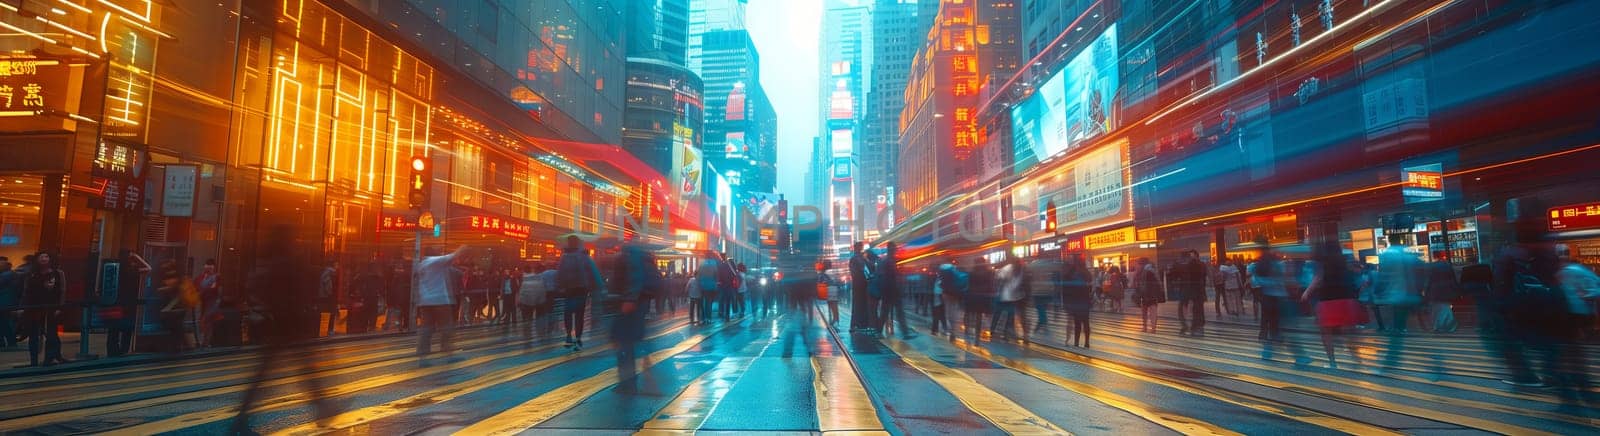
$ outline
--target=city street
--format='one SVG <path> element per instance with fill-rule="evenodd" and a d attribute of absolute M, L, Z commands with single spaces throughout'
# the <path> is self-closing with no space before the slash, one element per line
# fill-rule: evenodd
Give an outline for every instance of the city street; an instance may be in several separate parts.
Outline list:
<path fill-rule="evenodd" d="M 591 333 L 582 352 L 563 349 L 559 336 L 526 343 L 497 326 L 463 328 L 457 335 L 457 353 L 416 358 L 414 336 L 391 336 L 300 346 L 270 368 L 264 396 L 251 412 L 254 430 L 262 433 L 481 434 L 572 432 L 597 434 L 709 432 L 952 434 L 1198 434 L 1424 434 L 1478 432 L 1517 434 L 1579 434 L 1592 431 L 1600 414 L 1595 408 L 1566 408 L 1544 390 L 1512 388 L 1499 382 L 1504 370 L 1473 335 L 1418 335 L 1410 339 L 1401 368 L 1380 374 L 1370 363 L 1380 357 L 1382 339 L 1356 335 L 1363 366 L 1342 359 L 1342 369 L 1326 369 L 1316 337 L 1301 331 L 1291 336 L 1318 360 L 1299 368 L 1287 352 L 1263 361 L 1249 317 L 1225 316 L 1210 323 L 1204 339 L 1178 336 L 1175 319 L 1165 319 L 1159 333 L 1137 332 L 1138 316 L 1095 313 L 1093 349 L 1063 347 L 1064 314 L 1055 311 L 1047 329 L 1025 341 L 997 342 L 929 335 L 925 315 L 910 315 L 918 337 L 854 335 L 826 327 L 821 319 L 798 312 L 690 326 L 682 311 L 652 320 L 638 354 L 647 370 L 636 394 L 616 391 L 614 349 L 604 328 Z M 215 434 L 227 431 L 259 357 L 243 348 L 240 352 L 78 369 L 65 366 L 50 374 L 0 372 L 0 434 L 156 433 Z M 316 360 L 315 370 L 298 366 Z M 1424 370 L 1438 365 L 1440 376 Z"/>

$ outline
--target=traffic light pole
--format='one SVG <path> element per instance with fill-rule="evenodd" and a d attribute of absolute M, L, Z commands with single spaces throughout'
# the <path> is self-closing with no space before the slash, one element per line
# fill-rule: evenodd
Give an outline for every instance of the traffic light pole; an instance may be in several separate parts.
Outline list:
<path fill-rule="evenodd" d="M 407 307 L 408 317 L 404 326 L 413 327 L 417 320 L 417 304 L 420 300 L 419 279 L 419 269 L 421 265 L 422 255 L 422 246 L 421 241 L 425 233 L 419 225 L 415 234 L 413 266 L 410 270 L 411 295 L 410 302 Z"/>

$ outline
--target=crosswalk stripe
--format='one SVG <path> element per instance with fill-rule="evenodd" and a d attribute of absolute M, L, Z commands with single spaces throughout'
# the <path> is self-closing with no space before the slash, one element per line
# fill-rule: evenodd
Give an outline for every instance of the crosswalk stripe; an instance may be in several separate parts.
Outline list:
<path fill-rule="evenodd" d="M 1193 371 L 1206 373 L 1218 378 L 1229 378 L 1278 389 L 1299 391 L 1382 410 L 1414 416 L 1437 421 L 1473 427 L 1505 434 L 1552 434 L 1547 432 L 1481 418 L 1439 411 L 1428 408 L 1386 401 L 1364 396 L 1354 395 L 1260 377 L 1232 373 L 1224 374 L 1186 365 L 1182 365 Z M 1373 389 L 1400 390 L 1393 386 L 1379 386 L 1346 378 L 1329 376 L 1309 371 L 1292 371 L 1268 365 L 1217 358 L 1202 355 L 1165 351 L 1201 360 L 1222 363 L 1281 373 L 1294 377 L 1304 377 L 1342 384 L 1356 383 L 1369 386 Z M 1546 414 L 1526 408 L 1516 408 L 1471 400 L 1434 395 L 1414 390 L 1406 390 L 1405 395 L 1422 400 L 1457 405 L 1467 405 L 1471 407 L 1516 415 Z M 1102 352 L 1135 359 L 1152 359 L 1150 357 L 1102 348 L 1096 348 Z M 1137 346 L 1134 341 L 1119 338 L 1118 343 L 1129 346 Z M 1563 420 L 1584 419 L 1548 414 L 1553 418 Z M 1062 352 L 1083 359 L 1090 358 Z"/>
<path fill-rule="evenodd" d="M 69 421 L 171 403 L 241 392 L 249 388 L 247 383 L 200 390 L 92 407 L 67 410 L 2 421 L 0 421 L 0 434 L 11 432 L 57 422 Z M 414 357 L 381 361 L 377 361 L 351 367 L 318 371 L 270 380 L 262 383 L 261 387 L 269 387 L 301 382 L 313 378 L 329 377 L 350 374 L 407 363 L 417 363 L 419 359 Z M 536 352 L 536 350 L 514 350 L 481 357 L 493 360 L 518 354 Z M 444 366 L 429 368 L 443 370 Z M 236 412 L 239 407 L 235 406 L 230 409 Z"/>
<path fill-rule="evenodd" d="M 154 392 L 182 387 L 237 380 L 246 382 L 252 375 L 249 371 L 245 371 L 194 379 L 180 379 L 162 383 L 142 385 L 134 385 L 132 380 L 119 380 L 117 385 L 132 385 L 126 388 L 95 392 L 95 397 L 109 397 Z M 400 361 L 389 359 L 415 353 L 414 349 L 410 350 L 397 349 L 392 351 L 369 356 L 351 357 L 338 359 L 324 363 L 320 363 L 316 366 L 334 365 L 358 361 L 366 361 L 367 363 L 334 371 L 342 371 L 354 368 L 367 368 L 391 365 Z M 32 400 L 0 405 L 0 412 L 5 412 L 43 406 L 73 403 L 83 400 L 80 396 L 54 396 Z M 490 338 L 481 338 L 464 345 L 478 345 L 496 341 Z"/>
<path fill-rule="evenodd" d="M 616 383 L 617 369 L 611 368 L 587 378 L 556 389 L 457 431 L 457 435 L 499 435 L 520 433 L 544 422 L 570 409 L 591 396 Z M 655 362 L 662 362 L 699 344 L 712 334 L 736 325 L 739 321 L 731 321 L 711 330 L 691 337 L 670 348 L 658 351 L 643 359 L 637 367 L 639 371 L 648 371 Z"/>
<path fill-rule="evenodd" d="M 909 365 L 926 375 L 954 396 L 972 411 L 984 417 L 1003 431 L 1015 435 L 1049 434 L 1062 435 L 1070 433 L 996 392 L 979 383 L 969 375 L 941 364 L 913 349 L 902 341 L 887 338 L 883 341 Z"/>
<path fill-rule="evenodd" d="M 550 344 L 529 349 L 519 349 L 481 356 L 457 362 L 388 374 L 324 388 L 323 397 L 330 398 L 386 386 L 400 382 L 460 369 L 468 368 L 510 357 L 547 351 L 558 348 L 561 344 Z M 190 427 L 232 418 L 238 414 L 239 406 L 232 406 L 190 413 L 119 430 L 134 434 L 153 434 L 179 430 Z M 295 393 L 261 401 L 259 405 L 249 411 L 252 413 L 281 409 L 310 402 L 316 395 L 308 392 Z M 420 358 L 399 359 L 399 361 L 420 361 Z"/>
<path fill-rule="evenodd" d="M 653 418 L 643 424 L 642 428 L 646 430 L 698 430 L 714 411 L 728 392 L 756 361 L 756 357 L 727 357 L 709 371 L 694 380 L 665 406 L 654 414 Z"/>
<path fill-rule="evenodd" d="M 850 368 L 848 358 L 841 356 L 827 357 L 813 356 L 811 360 L 813 371 L 813 385 L 819 428 L 824 433 L 865 432 L 884 432 L 884 426 L 878 417 L 874 406 L 865 388 L 857 376 Z"/>
<path fill-rule="evenodd" d="M 345 429 L 403 413 L 414 409 L 416 404 L 438 404 L 491 387 L 516 380 L 560 364 L 596 355 L 614 348 L 611 343 L 599 347 L 589 348 L 580 352 L 544 359 L 478 376 L 468 381 L 444 386 L 378 405 L 345 412 L 332 417 L 283 429 L 272 433 L 279 435 L 298 435 Z M 680 324 L 644 338 L 651 341 L 686 328 L 688 324 Z"/>
<path fill-rule="evenodd" d="M 983 358 L 1108 405 L 1135 415 L 1149 421 L 1183 434 L 1241 435 L 1238 433 L 1205 421 L 1173 413 L 1134 399 L 1084 383 L 1066 378 L 1035 367 L 1023 361 L 995 355 L 985 348 L 972 345 L 964 340 L 959 339 L 954 342 L 954 346 Z M 1186 387 L 1160 383 L 1169 387 L 1239 405 L 1281 415 L 1281 409 L 1269 406 L 1260 407 L 1252 402 L 1238 401 L 1208 392 L 1202 392 Z M 1381 434 L 1377 433 L 1355 433 L 1358 434 Z M 1358 429 L 1356 425 L 1348 429 Z"/>

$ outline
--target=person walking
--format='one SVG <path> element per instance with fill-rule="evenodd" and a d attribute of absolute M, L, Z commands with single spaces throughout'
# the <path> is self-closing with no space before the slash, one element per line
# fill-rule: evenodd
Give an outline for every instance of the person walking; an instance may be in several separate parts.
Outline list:
<path fill-rule="evenodd" d="M 49 366 L 70 362 L 62 356 L 58 329 L 61 324 L 62 308 L 65 303 L 65 274 L 56 265 L 53 254 L 46 252 L 39 252 L 33 256 L 33 260 L 26 270 L 21 295 L 21 304 L 30 308 L 24 310 L 24 329 L 28 338 L 29 366 Z"/>
<path fill-rule="evenodd" d="M 561 257 L 556 279 L 558 289 L 561 289 L 565 297 L 564 314 L 564 325 L 566 333 L 566 347 L 578 352 L 582 347 L 582 338 L 589 296 L 593 293 L 601 293 L 604 284 L 604 280 L 597 265 L 576 235 L 569 235 L 566 240 L 566 247 Z"/>
<path fill-rule="evenodd" d="M 706 257 L 696 271 L 694 279 L 689 281 L 690 311 L 690 324 L 703 324 L 707 322 L 710 316 L 711 300 L 715 298 L 718 266 L 717 260 L 713 257 Z"/>
<path fill-rule="evenodd" d="M 1191 334 L 1202 337 L 1205 320 L 1204 304 L 1206 297 L 1207 268 L 1198 257 L 1198 252 L 1193 249 L 1183 252 L 1183 257 L 1169 270 L 1167 285 L 1171 288 L 1176 288 L 1177 296 L 1180 301 L 1179 311 L 1180 335 Z"/>
<path fill-rule="evenodd" d="M 1242 271 L 1232 261 L 1223 261 L 1218 267 L 1219 282 L 1217 287 L 1219 304 L 1224 306 L 1226 313 L 1232 316 L 1238 316 L 1242 310 L 1242 295 L 1244 291 L 1244 280 Z"/>
<path fill-rule="evenodd" d="M 1561 265 L 1554 278 L 1563 300 L 1563 313 L 1555 317 L 1552 342 L 1549 347 L 1541 349 L 1548 370 L 1565 408 L 1574 409 L 1582 403 L 1593 405 L 1600 403 L 1600 396 L 1591 391 L 1588 360 L 1583 341 L 1586 331 L 1593 323 L 1595 315 L 1594 302 L 1600 298 L 1600 277 L 1587 266 L 1573 260 L 1570 245 L 1562 244 L 1557 246 L 1557 252 Z"/>
<path fill-rule="evenodd" d="M 317 304 L 321 312 L 328 315 L 326 331 L 326 336 L 333 336 L 336 332 L 336 328 L 340 315 L 339 299 L 340 279 L 339 261 L 333 260 L 328 263 L 321 273 L 318 289 Z"/>
<path fill-rule="evenodd" d="M 290 358 L 293 342 L 321 332 L 306 330 L 308 313 L 302 310 L 311 280 L 302 272 L 313 265 L 303 264 L 292 254 L 293 232 L 285 225 L 278 225 L 269 230 L 255 268 L 246 281 L 247 298 L 252 302 L 255 321 L 250 328 L 251 341 L 262 345 L 256 369 L 244 393 L 237 413 L 232 421 L 229 434 L 255 434 L 250 428 L 249 419 L 254 407 L 267 388 L 282 380 L 269 377 L 272 372 L 307 373 L 318 371 L 319 360 L 316 354 L 301 358 Z M 317 420 L 333 416 L 336 411 L 325 399 L 323 378 L 312 375 L 298 378 L 305 384 L 304 388 L 296 391 L 308 395 Z"/>
<path fill-rule="evenodd" d="M 726 253 L 720 253 L 717 269 L 717 303 L 716 312 L 723 321 L 729 321 L 733 316 L 732 304 L 737 298 L 737 293 L 740 281 L 736 266 Z"/>
<path fill-rule="evenodd" d="M 870 306 L 870 297 L 868 293 L 869 283 L 869 262 L 865 255 L 863 242 L 857 241 L 852 245 L 852 255 L 848 263 L 850 279 L 851 305 L 852 320 L 850 328 L 851 332 L 864 332 L 873 324 L 872 320 L 874 308 Z"/>
<path fill-rule="evenodd" d="M 1066 266 L 1054 256 L 1040 256 L 1026 264 L 1027 284 L 1030 300 L 1036 314 L 1036 323 L 1031 331 L 1036 332 L 1044 331 L 1048 323 L 1048 306 L 1061 295 L 1062 275 Z"/>
<path fill-rule="evenodd" d="M 882 299 L 878 320 L 881 324 L 880 331 L 887 332 L 892 318 L 896 325 L 896 329 L 903 339 L 909 340 L 918 337 L 917 333 L 909 327 L 905 318 L 902 279 L 899 272 L 897 246 L 896 242 L 887 242 L 885 253 L 879 261 L 879 266 L 876 273 L 879 278 L 879 286 Z"/>
<path fill-rule="evenodd" d="M 1148 258 L 1139 258 L 1129 275 L 1131 282 L 1130 286 L 1134 289 L 1133 301 L 1140 309 L 1141 313 L 1142 331 L 1154 333 L 1158 328 L 1159 316 L 1156 309 L 1160 303 L 1165 301 L 1165 295 L 1161 281 L 1154 265 Z"/>
<path fill-rule="evenodd" d="M 1101 288 L 1108 303 L 1108 309 L 1113 312 L 1121 314 L 1123 308 L 1123 303 L 1126 298 L 1126 290 L 1129 284 L 1129 279 L 1120 266 L 1112 265 L 1106 271 L 1101 280 Z"/>
<path fill-rule="evenodd" d="M 470 247 L 463 245 L 450 254 L 439 254 L 437 247 L 430 247 L 428 256 L 419 259 L 413 268 L 414 280 L 417 285 L 415 302 L 419 319 L 419 337 L 417 353 L 421 357 L 432 352 L 431 346 L 433 337 L 436 331 L 440 333 L 440 351 L 447 353 L 453 352 L 452 342 L 455 326 L 455 313 L 460 282 L 456 279 L 453 266 L 460 259 L 466 258 Z"/>
<path fill-rule="evenodd" d="M 617 373 L 618 378 L 617 391 L 626 394 L 638 393 L 636 363 L 638 343 L 643 339 L 645 328 L 645 318 L 641 300 L 645 295 L 660 294 L 661 279 L 654 256 L 636 239 L 624 243 L 612 269 L 613 278 L 607 298 L 617 309 L 617 315 L 613 323 L 611 333 L 616 349 Z"/>
<path fill-rule="evenodd" d="M 221 299 L 220 290 L 220 278 L 215 259 L 208 259 L 203 263 L 202 271 L 195 279 L 195 285 L 199 291 L 200 301 L 200 307 L 198 311 L 199 320 L 198 324 L 200 337 L 198 346 L 203 347 L 211 347 L 216 323 L 220 320 Z"/>
<path fill-rule="evenodd" d="M 1002 331 L 998 328 L 1001 323 L 1005 325 L 1004 336 L 1009 339 L 1016 338 L 1014 324 L 1016 317 L 1017 307 L 1026 297 L 1024 283 L 1026 279 L 1024 267 L 1020 259 L 1014 256 L 1009 256 L 997 274 L 1000 284 L 997 309 L 990 326 L 992 336 L 999 336 Z"/>
<path fill-rule="evenodd" d="M 187 335 L 185 321 L 189 316 L 190 311 L 198 305 L 198 294 L 192 282 L 182 275 L 176 261 L 172 259 L 165 259 L 158 264 L 159 286 L 156 290 L 163 302 L 158 314 L 159 322 L 166 334 L 165 348 L 167 352 L 176 354 L 187 350 L 190 344 Z"/>
<path fill-rule="evenodd" d="M 839 318 L 838 304 L 840 300 L 840 295 L 841 290 L 846 284 L 843 280 L 833 276 L 831 272 L 832 262 L 828 260 L 823 260 L 818 270 L 817 287 L 826 295 L 822 298 L 827 302 L 830 316 L 828 320 L 829 325 L 837 326 Z"/>
<path fill-rule="evenodd" d="M 938 336 L 941 326 L 953 340 L 955 334 L 948 320 L 949 300 L 958 300 L 960 295 L 965 294 L 965 274 L 959 271 L 953 263 L 946 262 L 940 264 L 933 290 L 931 334 Z"/>
<path fill-rule="evenodd" d="M 986 258 L 978 257 L 969 274 L 968 286 L 963 303 L 964 321 L 963 333 L 971 329 L 975 338 L 981 338 L 983 334 L 983 321 L 985 316 L 991 313 L 995 303 L 995 298 L 998 293 L 996 272 L 989 264 Z"/>
<path fill-rule="evenodd" d="M 1283 262 L 1276 252 L 1269 246 L 1265 237 L 1261 236 L 1255 239 L 1256 244 L 1262 248 L 1262 252 L 1257 261 L 1247 270 L 1252 284 L 1261 288 L 1261 330 L 1262 346 L 1261 359 L 1271 360 L 1277 346 L 1284 345 L 1293 355 L 1297 366 L 1309 363 L 1309 359 L 1304 356 L 1303 350 L 1297 343 L 1282 340 L 1281 323 L 1285 311 L 1294 311 L 1295 303 L 1289 299 L 1289 291 L 1284 281 L 1285 272 Z"/>
<path fill-rule="evenodd" d="M 1093 305 L 1093 297 L 1091 287 L 1093 279 L 1085 261 L 1081 254 L 1073 254 L 1065 264 L 1060 277 L 1062 301 L 1072 324 L 1072 346 L 1090 347 L 1090 334 L 1091 330 L 1089 320 L 1090 311 Z"/>
<path fill-rule="evenodd" d="M 1405 337 L 1410 316 L 1415 307 L 1423 301 L 1420 295 L 1422 285 L 1418 277 L 1422 269 L 1422 264 L 1416 255 L 1408 252 L 1402 247 L 1403 240 L 1400 234 L 1391 234 L 1388 239 L 1390 244 L 1379 256 L 1379 269 L 1375 280 L 1376 286 L 1375 294 L 1377 303 L 1390 308 L 1392 324 L 1389 331 L 1385 356 L 1382 361 L 1384 369 L 1392 369 L 1398 366 L 1400 358 L 1405 349 Z"/>
<path fill-rule="evenodd" d="M 20 304 L 24 279 L 23 274 L 15 269 L 8 258 L 0 255 L 0 348 L 8 349 L 18 345 L 17 326 L 13 308 Z"/>
<path fill-rule="evenodd" d="M 386 282 L 384 278 L 381 264 L 373 262 L 366 266 L 352 278 L 349 288 L 351 305 L 350 312 L 346 318 L 346 325 L 348 333 L 365 333 L 372 330 L 375 326 L 380 308 L 380 301 L 385 292 Z"/>
<path fill-rule="evenodd" d="M 1315 312 L 1323 346 L 1330 370 L 1338 368 L 1334 350 L 1334 341 L 1343 341 L 1354 361 L 1359 363 L 1360 359 L 1354 344 L 1343 338 L 1344 329 L 1363 323 L 1365 311 L 1357 299 L 1357 279 L 1360 269 L 1359 264 L 1344 257 L 1340 245 L 1330 241 L 1319 245 L 1314 268 L 1314 279 L 1301 298 L 1302 302 L 1315 302 Z"/>
<path fill-rule="evenodd" d="M 520 285 L 515 300 L 522 324 L 523 334 L 524 339 L 531 340 L 536 332 L 542 334 L 546 332 L 544 326 L 549 323 L 548 288 L 546 282 L 541 274 L 542 265 L 528 264 L 523 267 L 523 274 L 519 277 Z"/>
<path fill-rule="evenodd" d="M 385 277 L 386 283 L 385 288 L 384 305 L 387 310 L 386 324 L 394 327 L 403 332 L 409 332 L 413 322 L 411 308 L 413 285 L 410 272 L 404 263 L 396 262 L 386 271 Z"/>
<path fill-rule="evenodd" d="M 1457 329 L 1457 324 L 1454 316 L 1452 303 L 1461 295 L 1460 284 L 1447 252 L 1439 252 L 1434 262 L 1428 264 L 1423 287 L 1428 310 L 1431 320 L 1431 330 L 1436 333 L 1451 333 Z"/>

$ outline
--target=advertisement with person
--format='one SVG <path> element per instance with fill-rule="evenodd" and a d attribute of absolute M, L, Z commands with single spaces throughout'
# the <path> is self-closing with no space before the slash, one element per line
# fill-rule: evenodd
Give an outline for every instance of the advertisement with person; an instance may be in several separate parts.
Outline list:
<path fill-rule="evenodd" d="M 1012 114 L 1016 169 L 1019 173 L 1046 159 L 1084 146 L 1110 131 L 1113 127 L 1112 106 L 1119 87 L 1116 25 L 1113 24 L 1065 65 L 1062 70 L 1053 75 L 1039 86 L 1035 94 L 1013 108 Z"/>

